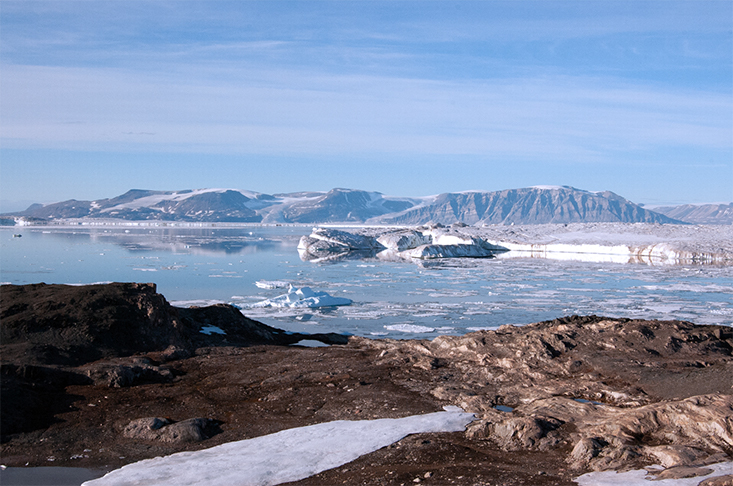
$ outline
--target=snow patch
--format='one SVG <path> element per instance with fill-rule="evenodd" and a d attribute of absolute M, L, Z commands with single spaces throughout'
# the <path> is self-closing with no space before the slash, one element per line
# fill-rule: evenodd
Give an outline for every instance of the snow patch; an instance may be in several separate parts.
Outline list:
<path fill-rule="evenodd" d="M 286 430 L 265 436 L 229 443 L 198 451 L 183 452 L 133 463 L 111 472 L 101 478 L 83 483 L 83 486 L 126 486 L 154 484 L 158 486 L 193 486 L 217 484 L 236 486 L 260 485 L 264 486 L 299 480 L 352 461 L 363 455 L 387 446 L 411 434 L 431 432 L 455 432 L 465 430 L 465 426 L 476 418 L 456 407 L 446 407 L 446 411 L 395 419 L 384 419 L 360 421 L 337 421 Z"/>
<path fill-rule="evenodd" d="M 733 474 L 733 462 L 725 462 L 703 466 L 714 471 L 707 475 L 688 478 L 653 480 L 654 476 L 648 474 L 648 470 L 635 470 L 624 472 L 609 471 L 599 472 L 592 472 L 583 475 L 574 480 L 581 486 L 615 486 L 619 485 L 632 486 L 696 486 L 705 479 L 724 475 Z"/>
<path fill-rule="evenodd" d="M 226 335 L 226 332 L 220 328 L 215 326 L 209 325 L 211 326 L 202 327 L 201 331 L 199 332 L 208 335 L 215 334 Z"/>

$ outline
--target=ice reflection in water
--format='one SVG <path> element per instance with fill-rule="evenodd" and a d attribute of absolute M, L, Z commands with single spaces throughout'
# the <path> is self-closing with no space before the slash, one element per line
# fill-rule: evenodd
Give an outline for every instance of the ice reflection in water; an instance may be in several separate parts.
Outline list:
<path fill-rule="evenodd" d="M 247 304 L 284 294 L 284 289 L 257 288 L 256 281 L 286 281 L 355 301 L 351 306 L 303 310 L 283 309 L 249 309 L 247 315 L 271 325 L 293 331 L 316 332 L 332 331 L 399 338 L 434 337 L 442 333 L 463 333 L 475 328 L 493 328 L 505 324 L 524 324 L 571 314 L 592 314 L 618 317 L 690 320 L 699 324 L 733 324 L 733 266 L 662 266 L 546 260 L 537 258 L 459 259 L 427 262 L 419 265 L 410 262 L 355 259 L 324 263 L 302 262 L 295 251 L 299 237 L 310 232 L 310 227 L 252 227 L 236 228 L 173 228 L 93 229 L 25 228 L 0 231 L 0 281 L 12 283 L 87 283 L 103 281 L 154 281 L 168 300 L 200 304 L 213 301 Z M 13 232 L 22 232 L 24 238 L 12 238 Z"/>

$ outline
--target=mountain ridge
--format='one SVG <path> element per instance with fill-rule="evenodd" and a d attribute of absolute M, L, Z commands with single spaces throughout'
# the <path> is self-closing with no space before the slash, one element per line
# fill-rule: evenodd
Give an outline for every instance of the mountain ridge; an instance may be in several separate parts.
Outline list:
<path fill-rule="evenodd" d="M 205 189 L 170 191 L 133 189 L 117 197 L 87 201 L 71 200 L 43 205 L 34 204 L 24 211 L 3 214 L 4 218 L 21 218 L 29 220 L 98 219 L 149 220 L 191 222 L 280 223 L 326 224 L 331 223 L 413 225 L 432 223 L 448 224 L 461 223 L 470 225 L 572 223 L 580 222 L 667 223 L 683 223 L 681 219 L 644 208 L 610 191 L 593 192 L 566 186 L 535 186 L 526 188 L 497 191 L 464 191 L 420 197 L 386 196 L 378 192 L 339 188 L 324 192 L 305 191 L 301 192 L 269 194 L 233 189 Z"/>

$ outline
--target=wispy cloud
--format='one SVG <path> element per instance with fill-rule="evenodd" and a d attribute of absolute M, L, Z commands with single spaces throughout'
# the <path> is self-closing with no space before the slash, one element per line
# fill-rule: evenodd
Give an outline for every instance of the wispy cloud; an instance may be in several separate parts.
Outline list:
<path fill-rule="evenodd" d="M 194 148 L 227 153 L 350 153 L 409 152 L 417 154 L 492 154 L 510 158 L 562 157 L 578 161 L 633 150 L 647 150 L 656 146 L 689 146 L 704 149 L 723 149 L 731 146 L 731 98 L 722 94 L 692 91 L 667 91 L 607 79 L 567 77 L 470 81 L 437 81 L 369 76 L 330 76 L 287 70 L 264 72 L 230 69 L 215 82 L 216 73 L 193 69 L 174 77 L 161 73 L 146 74 L 110 69 L 4 66 L 2 131 L 6 147 L 98 147 L 102 144 L 134 144 L 136 149 L 187 151 Z M 128 133 L 156 134 L 131 142 Z M 277 80 L 268 87 L 261 79 Z M 84 124 L 69 124 L 69 120 L 82 120 Z"/>
<path fill-rule="evenodd" d="M 486 161 L 518 161 L 544 174 L 567 169 L 560 164 L 596 165 L 633 164 L 657 168 L 673 160 L 678 164 L 733 164 L 733 96 L 731 92 L 733 65 L 732 3 L 723 1 L 565 2 L 433 2 L 125 1 L 104 2 L 4 0 L 0 14 L 0 145 L 16 154 L 41 149 L 107 154 L 205 154 L 216 158 L 260 156 L 282 161 L 356 159 L 367 162 L 393 161 L 407 174 L 415 174 L 414 161 L 460 159 L 478 171 Z M 15 167 L 12 176 L 22 181 L 23 167 Z M 556 183 L 572 183 L 575 173 L 563 172 L 567 178 Z M 5 170 L 3 187 L 14 185 Z M 457 174 L 471 184 L 472 176 Z"/>

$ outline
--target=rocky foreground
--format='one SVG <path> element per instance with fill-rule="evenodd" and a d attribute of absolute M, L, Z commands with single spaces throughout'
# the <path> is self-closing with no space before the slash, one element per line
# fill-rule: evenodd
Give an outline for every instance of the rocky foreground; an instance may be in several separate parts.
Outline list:
<path fill-rule="evenodd" d="M 574 316 L 552 321 L 424 341 L 391 341 L 329 335 L 308 336 L 333 345 L 314 348 L 291 346 L 306 336 L 288 334 L 248 319 L 229 305 L 187 309 L 171 307 L 151 284 L 115 284 L 78 287 L 39 284 L 26 286 L 3 286 L 0 290 L 2 389 L 2 463 L 8 466 L 70 466 L 111 469 L 149 457 L 204 448 L 300 426 L 341 419 L 393 418 L 442 410 L 443 405 L 457 405 L 478 416 L 465 433 L 418 434 L 343 466 L 298 482 L 304 485 L 341 484 L 573 484 L 572 478 L 590 470 L 625 470 L 660 464 L 666 469 L 654 471 L 659 478 L 705 475 L 706 465 L 733 459 L 733 329 L 719 326 L 698 326 L 685 322 L 638 321 Z"/>

